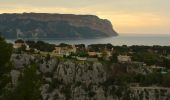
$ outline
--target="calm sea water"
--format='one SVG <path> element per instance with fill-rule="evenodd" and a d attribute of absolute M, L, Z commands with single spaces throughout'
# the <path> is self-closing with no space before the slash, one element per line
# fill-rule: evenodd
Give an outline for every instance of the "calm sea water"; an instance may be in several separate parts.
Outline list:
<path fill-rule="evenodd" d="M 87 45 L 92 44 L 96 44 L 100 43 L 102 44 L 106 43 L 110 43 L 114 45 L 120 45 L 118 46 L 125 45 L 129 45 L 127 46 L 136 45 L 146 45 L 150 46 L 154 45 L 169 46 L 170 46 L 170 35 L 119 35 L 121 36 L 107 38 L 97 39 L 86 39 L 70 40 L 57 40 L 59 39 L 53 40 L 55 39 L 51 40 L 52 39 L 44 40 L 44 41 L 54 44 L 66 43 L 71 44 L 85 44 Z M 15 40 L 6 40 L 9 42 L 13 42 Z"/>

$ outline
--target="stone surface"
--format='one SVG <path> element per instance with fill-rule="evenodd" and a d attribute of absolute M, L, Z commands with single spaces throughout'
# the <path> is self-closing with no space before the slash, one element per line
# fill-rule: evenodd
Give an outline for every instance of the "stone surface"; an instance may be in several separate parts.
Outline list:
<path fill-rule="evenodd" d="M 116 74 L 117 72 L 108 73 L 106 69 L 104 68 L 109 67 L 104 65 L 100 62 L 98 61 L 96 62 L 79 61 L 68 59 L 58 59 L 54 57 L 50 57 L 49 59 L 46 59 L 46 57 L 42 56 L 22 54 L 13 54 L 11 58 L 11 60 L 15 69 L 11 71 L 12 83 L 13 84 L 17 84 L 18 78 L 20 74 L 25 67 L 24 66 L 20 67 L 22 64 L 29 65 L 33 59 L 38 66 L 37 73 L 37 74 L 41 74 L 43 78 L 43 84 L 41 84 L 41 88 L 40 89 L 42 97 L 42 100 L 129 100 L 127 99 L 134 100 L 169 100 L 170 96 L 170 88 L 158 87 L 151 86 L 149 87 L 137 87 L 139 86 L 134 87 L 118 86 L 121 84 L 115 84 L 114 82 L 110 83 L 107 82 L 111 79 L 109 79 L 108 74 Z M 111 65 L 111 67 L 110 71 L 117 71 L 119 70 L 115 67 L 119 67 L 120 69 L 125 67 L 125 63 L 122 67 L 122 65 Z M 131 68 L 133 67 L 132 65 L 128 65 L 128 71 L 132 71 L 137 67 Z M 137 70 L 136 68 L 137 73 L 142 73 Z M 143 69 L 143 66 L 139 67 Z M 121 74 L 121 71 L 117 73 Z M 15 56 L 20 56 L 18 60 L 18 57 Z"/>

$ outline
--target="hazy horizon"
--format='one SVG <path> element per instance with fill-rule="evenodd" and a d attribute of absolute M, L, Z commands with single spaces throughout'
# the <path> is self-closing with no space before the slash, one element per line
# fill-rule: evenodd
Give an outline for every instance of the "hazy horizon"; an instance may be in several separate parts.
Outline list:
<path fill-rule="evenodd" d="M 82 1 L 78 0 L 72 0 L 69 2 L 66 0 L 4 0 L 6 1 L 0 0 L 0 13 L 21 13 L 25 12 L 46 13 L 51 13 L 72 14 L 85 14 L 96 15 L 100 17 L 100 18 L 107 19 L 111 21 L 113 25 L 113 28 L 120 34 L 170 34 L 170 14 L 166 12 L 168 12 L 170 1 L 166 0 L 142 0 L 144 1 L 136 0 L 105 0 L 107 1 L 99 0 L 86 0 Z"/>

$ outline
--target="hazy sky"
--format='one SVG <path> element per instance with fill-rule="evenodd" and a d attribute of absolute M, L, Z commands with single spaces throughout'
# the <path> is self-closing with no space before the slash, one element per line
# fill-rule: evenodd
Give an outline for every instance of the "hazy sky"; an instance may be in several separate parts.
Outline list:
<path fill-rule="evenodd" d="M 109 19 L 112 23 L 115 30 L 120 33 L 125 34 L 156 34 L 170 34 L 170 0 L 0 0 L 0 13 L 8 13 L 35 12 L 56 13 L 63 13 L 84 14 L 88 14 L 97 15 L 101 18 Z"/>

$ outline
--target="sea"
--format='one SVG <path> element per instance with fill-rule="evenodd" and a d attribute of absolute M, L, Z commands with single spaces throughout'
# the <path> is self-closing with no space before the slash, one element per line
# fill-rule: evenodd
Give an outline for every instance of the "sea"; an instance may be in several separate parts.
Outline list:
<path fill-rule="evenodd" d="M 170 34 L 158 34 L 160 35 L 156 34 L 157 35 L 153 34 L 149 35 L 150 34 L 139 34 L 135 35 L 133 34 L 129 35 L 130 34 L 126 35 L 121 35 L 114 37 L 103 38 L 93 39 L 40 39 L 42 40 L 49 43 L 54 44 L 66 43 L 69 44 L 83 44 L 87 45 L 92 44 L 105 44 L 109 43 L 115 46 L 120 46 L 125 45 L 129 46 L 136 45 L 142 45 L 151 46 L 155 45 L 166 46 L 170 46 Z M 8 39 L 7 42 L 12 42 L 12 43 L 16 40 Z"/>

